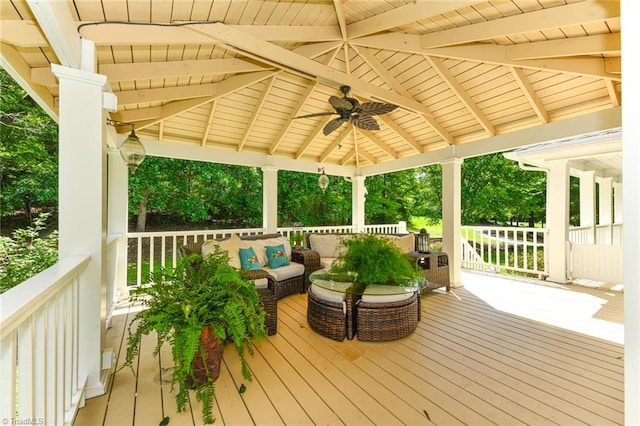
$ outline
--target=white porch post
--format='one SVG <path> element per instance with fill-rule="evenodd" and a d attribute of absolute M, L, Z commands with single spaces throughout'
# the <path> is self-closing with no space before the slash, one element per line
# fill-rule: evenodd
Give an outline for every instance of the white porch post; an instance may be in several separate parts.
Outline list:
<path fill-rule="evenodd" d="M 598 179 L 599 195 L 599 225 L 607 225 L 610 231 L 604 234 L 604 241 L 595 241 L 600 244 L 610 245 L 612 240 L 612 200 L 612 187 L 613 179 L 610 177 Z"/>
<path fill-rule="evenodd" d="M 624 249 L 623 254 L 624 282 L 624 396 L 625 400 L 624 411 L 626 425 L 640 425 L 640 419 L 640 345 L 640 269 L 637 262 L 640 257 L 640 167 L 640 121 L 637 117 L 637 113 L 640 109 L 640 63 L 635 60 L 624 60 L 622 64 L 622 73 L 626 76 L 623 91 L 625 106 L 622 111 L 623 130 L 622 135 L 623 142 L 624 224 L 623 231 Z M 633 0 L 622 0 L 621 5 L 622 49 L 625 56 L 633 56 L 635 52 L 635 42 L 640 36 L 640 28 L 637 24 L 640 14 L 640 2 Z"/>
<path fill-rule="evenodd" d="M 352 221 L 353 231 L 357 233 L 364 231 L 365 227 L 365 176 L 354 176 L 352 179 Z"/>
<path fill-rule="evenodd" d="M 78 350 L 79 381 L 86 379 L 86 396 L 91 397 L 103 394 L 106 377 L 102 371 L 102 350 L 104 346 L 104 323 L 106 315 L 106 200 L 106 161 L 105 114 L 102 108 L 103 94 L 107 81 L 105 76 L 53 64 L 52 70 L 58 79 L 60 96 L 59 115 L 59 257 L 91 254 L 91 259 L 87 268 L 80 276 Z"/>
<path fill-rule="evenodd" d="M 451 285 L 453 287 L 459 287 L 463 286 L 461 278 L 461 261 L 462 257 L 461 236 L 461 170 L 463 159 L 457 158 L 453 158 L 442 162 L 442 223 L 443 251 L 448 254 Z"/>
<path fill-rule="evenodd" d="M 562 283 L 567 283 L 567 256 L 566 249 L 568 242 L 569 210 L 569 169 L 567 160 L 558 160 L 550 163 L 549 170 L 547 174 L 546 200 L 547 212 L 547 227 L 549 230 L 549 239 L 547 242 L 547 257 L 544 261 L 548 263 L 549 280 L 553 282 Z"/>
<path fill-rule="evenodd" d="M 128 168 L 117 149 L 110 149 L 108 152 L 108 236 L 121 235 L 117 243 L 116 276 L 117 289 L 120 299 L 128 297 L 127 282 L 127 243 L 128 221 Z"/>
<path fill-rule="evenodd" d="M 262 166 L 263 176 L 263 228 L 266 233 L 273 233 L 277 232 L 278 218 L 278 168 L 271 166 Z"/>
<path fill-rule="evenodd" d="M 588 240 L 585 242 L 592 244 L 595 242 L 595 213 L 596 209 L 595 204 L 596 197 L 595 196 L 596 187 L 595 180 L 595 171 L 586 171 L 580 173 L 579 179 L 580 203 L 580 227 L 589 227 Z"/>

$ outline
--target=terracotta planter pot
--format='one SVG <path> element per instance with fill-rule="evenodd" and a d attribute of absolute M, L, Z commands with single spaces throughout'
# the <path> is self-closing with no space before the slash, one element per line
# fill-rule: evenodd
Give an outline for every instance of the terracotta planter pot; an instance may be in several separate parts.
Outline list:
<path fill-rule="evenodd" d="M 200 385 L 206 384 L 209 377 L 214 381 L 219 377 L 223 346 L 224 342 L 217 338 L 209 326 L 207 326 L 202 329 L 200 340 L 205 349 L 205 356 L 203 357 L 197 353 L 193 363 L 193 381 L 189 384 L 194 387 Z"/>

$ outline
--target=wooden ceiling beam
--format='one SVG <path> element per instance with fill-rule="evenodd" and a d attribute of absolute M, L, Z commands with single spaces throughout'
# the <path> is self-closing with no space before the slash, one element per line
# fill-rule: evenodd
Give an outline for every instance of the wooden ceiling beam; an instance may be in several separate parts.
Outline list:
<path fill-rule="evenodd" d="M 245 33 L 223 24 L 214 24 L 203 26 L 189 26 L 190 31 L 200 34 L 205 34 L 222 43 L 228 48 L 258 60 L 262 60 L 266 63 L 276 64 L 284 70 L 314 81 L 321 82 L 337 88 L 345 84 L 351 86 L 353 92 L 378 100 L 394 104 L 411 111 L 429 115 L 429 111 L 421 103 L 389 91 L 329 67 L 318 62 Z"/>
<path fill-rule="evenodd" d="M 324 163 L 334 150 L 337 147 L 342 145 L 347 136 L 351 132 L 340 132 L 339 137 L 332 142 L 325 150 L 321 155 L 318 160 L 320 163 Z"/>
<path fill-rule="evenodd" d="M 322 133 L 324 127 L 330 120 L 335 119 L 331 116 L 327 116 L 323 119 L 322 119 L 310 134 L 295 155 L 295 159 L 298 159 L 302 157 L 311 144 L 315 141 L 316 137 L 319 137 Z"/>
<path fill-rule="evenodd" d="M 204 105 L 218 98 L 230 93 L 241 89 L 273 76 L 277 72 L 273 71 L 264 71 L 258 73 L 244 74 L 238 75 L 217 83 L 217 89 L 215 94 L 203 97 L 171 102 L 162 106 L 162 112 L 160 116 L 153 119 L 143 121 L 135 124 L 137 129 L 142 129 L 156 124 L 161 121 L 171 118 L 179 114 Z"/>
<path fill-rule="evenodd" d="M 422 48 L 434 48 L 468 43 L 534 31 L 541 31 L 602 21 L 620 17 L 620 3 L 615 1 L 598 1 L 588 0 L 586 1 L 557 6 L 481 22 L 426 34 L 420 36 Z"/>
<path fill-rule="evenodd" d="M 462 7 L 467 6 L 472 3 L 469 1 L 449 1 L 413 2 L 386 12 L 378 14 L 370 18 L 364 19 L 348 25 L 347 30 L 348 35 L 351 39 L 381 32 L 392 28 L 414 23 L 420 20 L 455 10 Z"/>
<path fill-rule="evenodd" d="M 395 91 L 402 96 L 409 98 L 414 98 L 391 73 L 387 69 L 366 47 L 356 47 L 352 45 L 352 47 L 361 57 L 377 74 L 381 78 Z M 416 115 L 429 124 L 434 130 L 446 143 L 453 144 L 453 138 L 431 115 L 423 114 L 418 114 Z M 412 144 L 409 140 L 408 144 Z"/>
<path fill-rule="evenodd" d="M 388 155 L 394 159 L 398 159 L 400 155 L 381 139 L 373 133 L 362 129 L 358 129 L 359 132 L 372 142 L 379 147 Z"/>
<path fill-rule="evenodd" d="M 309 98 L 315 89 L 318 83 L 314 82 L 308 86 L 298 102 L 295 107 L 289 115 L 289 116 L 285 123 L 271 145 L 269 149 L 269 154 L 273 155 L 282 141 L 289 129 L 293 123 L 293 118 L 298 115 L 302 109 L 306 104 Z"/>
<path fill-rule="evenodd" d="M 509 69 L 516 82 L 520 88 L 523 94 L 527 99 L 530 105 L 542 123 L 548 123 L 550 119 L 548 113 L 528 79 L 525 73 L 521 68 L 509 67 Z"/>
<path fill-rule="evenodd" d="M 265 102 L 271 91 L 271 89 L 276 81 L 277 75 L 275 75 L 268 80 L 267 80 L 264 87 L 260 98 L 256 104 L 254 111 L 245 129 L 237 149 L 238 151 L 242 151 L 250 133 L 256 121 Z"/>
<path fill-rule="evenodd" d="M 440 76 L 447 85 L 487 132 L 490 136 L 494 136 L 496 132 L 495 128 L 490 121 L 467 92 L 457 80 L 453 74 L 444 64 L 443 60 L 439 58 L 434 58 L 426 57 L 432 67 Z"/>
<path fill-rule="evenodd" d="M 424 152 L 424 147 L 419 143 L 397 124 L 395 120 L 386 115 L 376 117 L 385 123 L 389 127 L 408 145 L 415 151 L 419 153 Z"/>
<path fill-rule="evenodd" d="M 552 40 L 523 43 L 510 46 L 506 46 L 506 57 L 510 60 L 536 59 L 545 58 L 596 55 L 620 55 L 621 49 L 621 37 L 620 33 L 607 34 Z"/>
<path fill-rule="evenodd" d="M 620 81 L 622 76 L 606 72 L 604 64 L 605 60 L 601 58 L 556 58 L 532 60 L 508 60 L 506 46 L 502 46 L 486 44 L 446 47 L 429 49 L 421 48 L 419 35 L 393 33 L 366 37 L 351 41 L 351 43 L 372 48 L 426 55 L 434 57 L 448 58 L 475 62 L 518 67 L 584 76 L 595 78 L 607 78 Z"/>

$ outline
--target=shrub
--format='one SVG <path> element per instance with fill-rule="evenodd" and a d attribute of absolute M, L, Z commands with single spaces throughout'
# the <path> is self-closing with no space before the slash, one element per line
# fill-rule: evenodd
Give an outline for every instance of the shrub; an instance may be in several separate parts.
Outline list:
<path fill-rule="evenodd" d="M 58 258 L 58 235 L 57 230 L 42 238 L 41 233 L 44 229 L 49 213 L 42 213 L 34 219 L 33 224 L 25 229 L 14 230 L 11 237 L 0 237 L 0 294 L 21 283 L 56 263 Z"/>

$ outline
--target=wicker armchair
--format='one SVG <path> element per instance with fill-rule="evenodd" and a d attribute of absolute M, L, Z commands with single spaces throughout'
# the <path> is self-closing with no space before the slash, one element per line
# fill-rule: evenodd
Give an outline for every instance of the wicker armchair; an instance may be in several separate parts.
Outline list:
<path fill-rule="evenodd" d="M 357 303 L 356 308 L 357 335 L 358 340 L 369 341 L 385 341 L 398 339 L 410 335 L 415 330 L 420 319 L 420 315 L 421 307 L 419 293 L 414 293 L 410 298 L 401 301 L 385 302 L 369 302 L 361 300 Z"/>

